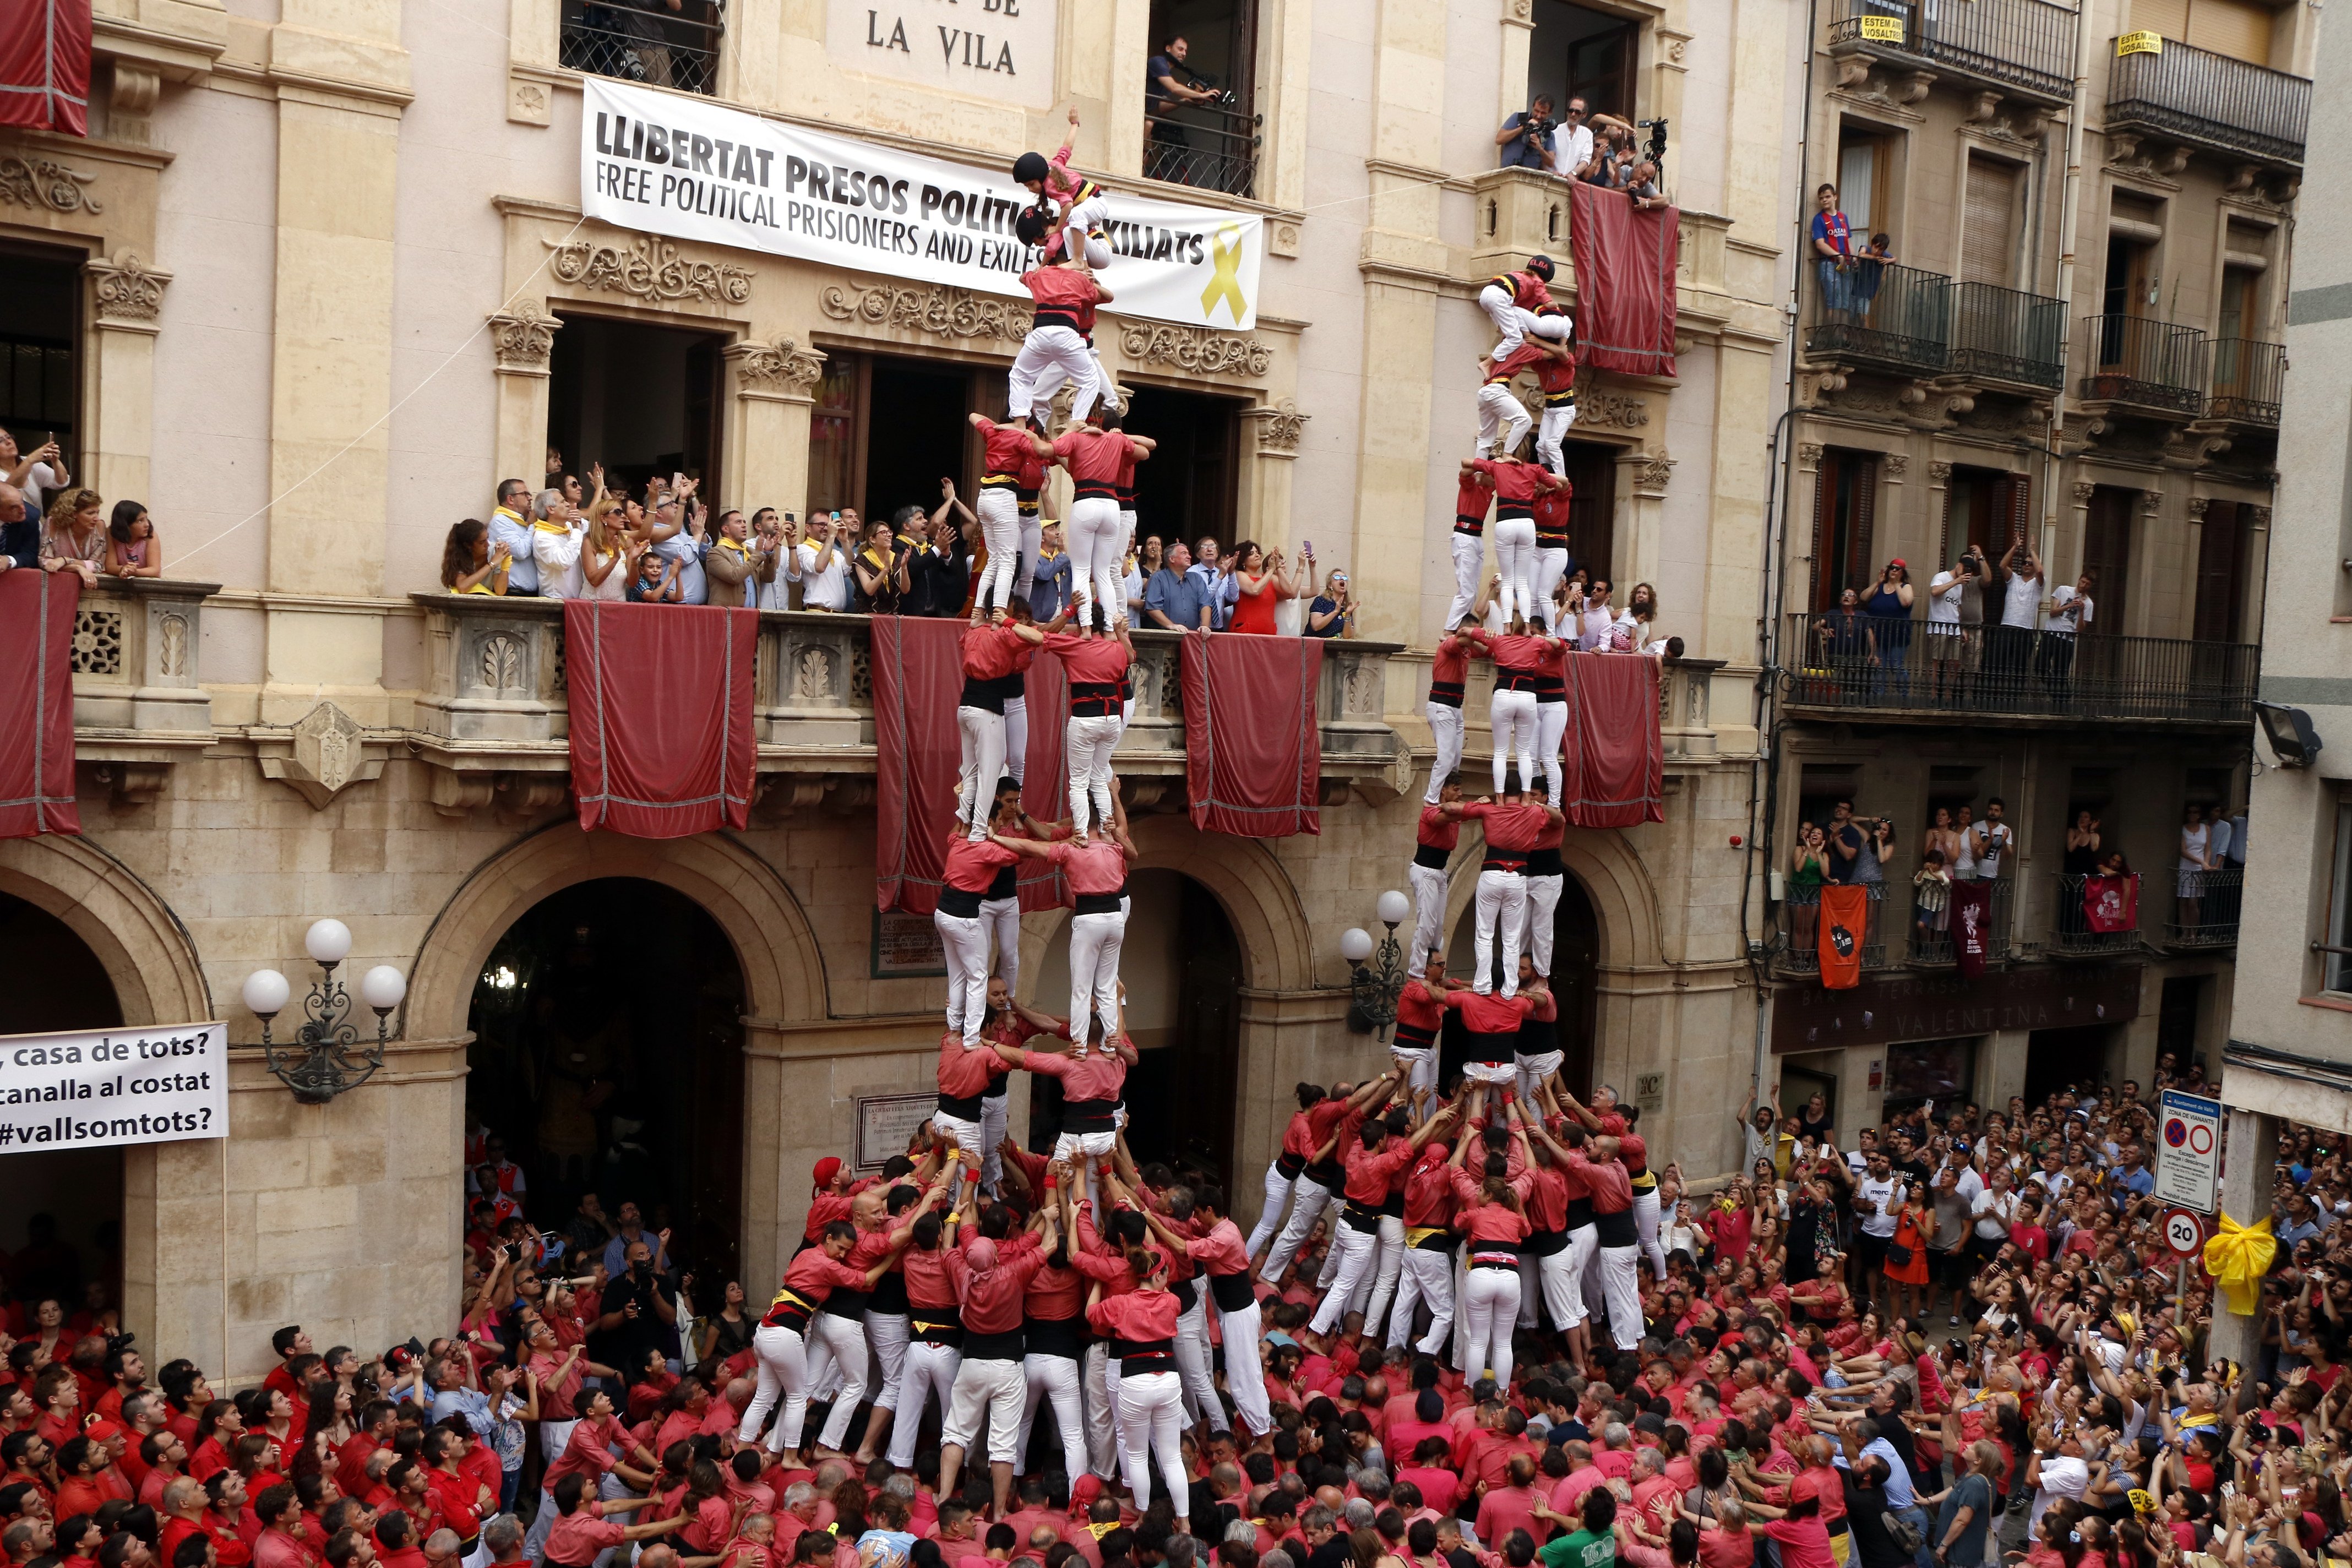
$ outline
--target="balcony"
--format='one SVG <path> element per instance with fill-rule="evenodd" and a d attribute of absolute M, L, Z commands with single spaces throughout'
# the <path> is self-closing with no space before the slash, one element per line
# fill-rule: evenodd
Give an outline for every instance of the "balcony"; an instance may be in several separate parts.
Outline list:
<path fill-rule="evenodd" d="M 1805 353 L 1813 359 L 1885 368 L 1912 374 L 1943 373 L 1950 359 L 1952 288 L 1949 278 L 1898 265 L 1864 261 L 1845 270 L 1826 270 L 1818 261 L 1814 267 L 1817 317 L 1805 340 Z"/>
<path fill-rule="evenodd" d="M 559 59 L 565 68 L 655 87 L 664 87 L 709 96 L 717 94 L 724 16 L 719 0 L 683 0 L 678 10 L 666 9 L 658 0 L 562 0 Z"/>
<path fill-rule="evenodd" d="M 2258 646 L 2168 638 L 2052 634 L 1993 626 L 1965 626 L 1957 636 L 1934 632 L 1921 620 L 1801 613 L 1790 616 L 1780 657 L 1786 705 L 1817 717 L 1849 715 L 1892 719 L 2032 723 L 2046 720 L 2227 727 L 2251 724 L 2260 662 Z"/>
<path fill-rule="evenodd" d="M 2210 419 L 2276 428 L 2279 422 L 2285 365 L 2284 345 L 2239 338 L 2223 338 L 2212 342 L 2213 373 L 2206 414 Z"/>
<path fill-rule="evenodd" d="M 1907 963 L 1917 968 L 1941 968 L 1957 966 L 1956 937 L 1952 928 L 1948 889 L 1944 892 L 1938 909 L 1922 910 L 1921 889 L 1915 885 L 1911 891 L 1906 944 Z M 2011 956 L 2012 879 L 1996 879 L 1986 885 L 1990 893 L 1986 929 L 1987 962 L 2000 962 Z"/>
<path fill-rule="evenodd" d="M 1801 887 L 1789 884 L 1780 911 L 1781 946 L 1773 958 L 1773 970 L 1778 976 L 1795 978 L 1815 976 L 1819 973 L 1818 943 L 1820 887 Z M 1865 971 L 1889 967 L 1884 928 L 1887 889 L 1883 882 L 1865 883 L 1868 909 L 1861 965 Z"/>
<path fill-rule="evenodd" d="M 2175 903 L 2165 927 L 2164 945 L 2174 951 L 2231 949 L 2237 945 L 2242 900 L 2243 872 L 2236 868 L 2212 870 L 2185 870 L 2174 872 Z"/>
<path fill-rule="evenodd" d="M 2138 902 L 2145 893 L 2141 878 L 2136 873 L 2118 879 L 2058 874 L 2053 879 L 2056 885 L 2054 921 L 2048 953 L 2061 958 L 2105 958 L 2142 952 L 2147 947 L 2138 926 Z M 2085 906 L 2086 884 L 2119 881 L 2130 884 L 2133 912 L 2117 930 L 2095 930 Z"/>
<path fill-rule="evenodd" d="M 454 811 L 561 787 L 570 770 L 566 656 L 561 601 L 418 593 L 411 598 L 425 612 L 433 673 L 416 705 L 417 752 L 436 766 L 436 803 Z M 785 784 L 787 798 L 804 804 L 871 791 L 875 742 L 869 616 L 805 612 L 761 613 L 752 710 L 763 796 Z M 1318 709 L 1322 738 L 1322 775 L 1327 792 L 1356 786 L 1383 801 L 1412 786 L 1411 751 L 1385 721 L 1387 666 L 1399 645 L 1333 638 L 1325 643 Z M 1118 750 L 1121 775 L 1137 781 L 1130 805 L 1181 806 L 1184 789 L 1185 745 L 1177 633 L 1137 631 L 1136 714 Z"/>
<path fill-rule="evenodd" d="M 1147 114 L 1143 174 L 1147 178 L 1248 198 L 1255 196 L 1255 180 L 1263 137 L 1263 116 L 1225 103 L 1181 104 L 1157 116 Z"/>
<path fill-rule="evenodd" d="M 1835 0 L 1828 36 L 1832 54 L 1862 52 L 1906 63 L 1926 61 L 1971 83 L 2059 104 L 2071 100 L 2079 20 L 2076 10 L 2041 0 L 1927 0 L 1923 5 L 1902 0 Z"/>
<path fill-rule="evenodd" d="M 71 659 L 77 760 L 101 765 L 101 778 L 120 797 L 135 801 L 153 798 L 173 762 L 199 754 L 215 742 L 209 698 L 201 682 L 202 605 L 219 584 L 162 579 L 101 577 L 95 587 L 83 591 L 77 603 Z"/>
<path fill-rule="evenodd" d="M 2303 164 L 2313 83 L 2307 79 L 2165 38 L 2159 50 L 2119 55 L 2113 58 L 2108 87 L 2106 126 L 2108 132 L 2154 134 L 2231 157 L 2247 158 L 2297 171 Z"/>
<path fill-rule="evenodd" d="M 2062 384 L 2065 301 L 1979 282 L 1952 284 L 1950 371 L 1971 379 L 2047 392 L 2055 390 Z"/>
<path fill-rule="evenodd" d="M 2085 403 L 2121 405 L 2128 411 L 2193 419 L 2202 411 L 2207 379 L 2208 339 L 2200 330 L 2126 314 L 2107 314 L 2084 318 L 2084 365 L 2090 367 L 2080 382 L 2080 395 Z"/>

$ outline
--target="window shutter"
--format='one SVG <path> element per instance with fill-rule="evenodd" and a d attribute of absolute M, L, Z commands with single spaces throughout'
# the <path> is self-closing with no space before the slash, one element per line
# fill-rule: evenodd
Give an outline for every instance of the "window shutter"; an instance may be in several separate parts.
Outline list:
<path fill-rule="evenodd" d="M 2137 31 L 2154 31 L 2176 41 L 2187 41 L 2189 28 L 2190 0 L 2131 0 L 2131 29 Z"/>
<path fill-rule="evenodd" d="M 2010 287 L 2013 281 L 2019 248 L 2015 237 L 2015 215 L 2019 166 L 2002 160 L 1972 154 L 1968 161 L 1964 203 L 1960 280 Z"/>
<path fill-rule="evenodd" d="M 1871 582 L 1874 526 L 1874 503 L 1880 478 L 1881 458 L 1874 454 L 1855 458 L 1855 479 L 1848 554 L 1843 579 L 1837 587 L 1853 586 L 1859 590 Z"/>
<path fill-rule="evenodd" d="M 2269 65 L 2273 15 L 2266 7 L 2247 4 L 2245 0 L 2190 0 L 2186 41 L 2193 47 L 2260 66 Z"/>
<path fill-rule="evenodd" d="M 2031 488 L 2029 476 L 2012 473 L 2005 478 L 2000 516 L 2007 523 L 2008 537 L 2001 542 L 1996 554 L 2005 552 L 2009 544 L 2028 540 L 2031 533 L 2030 497 Z"/>
<path fill-rule="evenodd" d="M 1834 563 L 1828 558 L 1831 546 L 1831 523 L 1840 466 L 1836 452 L 1824 452 L 1817 468 L 1814 498 L 1811 554 L 1812 566 L 1811 607 L 1817 613 L 1835 606 L 1835 590 L 1831 584 L 1835 575 Z"/>

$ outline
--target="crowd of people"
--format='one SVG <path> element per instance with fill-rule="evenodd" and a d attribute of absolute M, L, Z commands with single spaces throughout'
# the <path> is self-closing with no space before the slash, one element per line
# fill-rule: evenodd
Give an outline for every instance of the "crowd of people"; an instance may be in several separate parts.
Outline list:
<path fill-rule="evenodd" d="M 1564 110 L 1556 111 L 1552 95 L 1538 92 L 1526 110 L 1509 115 L 1495 136 L 1501 167 L 1526 168 L 1626 194 L 1639 209 L 1666 205 L 1659 184 L 1665 139 L 1664 121 L 1632 123 L 1609 113 L 1591 110 L 1585 94 L 1570 94 Z M 1644 125 L 1653 131 L 1645 145 L 1637 145 L 1637 132 Z"/>
<path fill-rule="evenodd" d="M 119 500 L 110 508 L 98 491 L 75 486 L 59 445 L 52 439 L 25 450 L 12 432 L 0 428 L 0 572 L 25 570 L 75 574 L 86 586 L 95 586 L 100 577 L 154 577 L 162 574 L 163 549 L 146 509 L 138 500 Z"/>

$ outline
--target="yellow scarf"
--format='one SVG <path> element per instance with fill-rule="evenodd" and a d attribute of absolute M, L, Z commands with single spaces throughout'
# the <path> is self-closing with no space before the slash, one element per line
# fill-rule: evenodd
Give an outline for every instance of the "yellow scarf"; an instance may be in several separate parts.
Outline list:
<path fill-rule="evenodd" d="M 749 552 L 746 543 L 735 541 L 722 534 L 714 542 L 714 547 L 730 549 L 748 560 Z"/>
<path fill-rule="evenodd" d="M 569 534 L 572 531 L 569 525 L 559 523 L 547 520 L 537 520 L 531 525 L 535 531 L 545 531 L 561 536 Z"/>
<path fill-rule="evenodd" d="M 2258 1306 L 2261 1283 L 2278 1250 L 2267 1215 L 2252 1226 L 2242 1226 L 2223 1213 L 2218 1216 L 2218 1233 L 2205 1243 L 2204 1261 L 2223 1293 L 2230 1311 L 2236 1316 L 2253 1316 Z"/>

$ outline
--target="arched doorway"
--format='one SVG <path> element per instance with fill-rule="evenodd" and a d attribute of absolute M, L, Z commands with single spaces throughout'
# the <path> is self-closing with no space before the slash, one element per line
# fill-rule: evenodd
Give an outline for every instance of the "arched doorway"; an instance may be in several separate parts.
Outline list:
<path fill-rule="evenodd" d="M 87 1282 L 103 1284 L 111 1303 L 122 1301 L 123 1152 L 118 1147 L 0 1153 L 10 1201 L 0 1206 L 0 1258 L 7 1258 L 7 1289 L 27 1316 L 37 1299 L 55 1295 L 73 1311 Z M 0 891 L 0 952 L 5 952 L 11 979 L 0 987 L 0 1037 L 114 1029 L 126 1022 L 112 982 L 100 958 L 63 921 L 23 899 Z M 22 1332 L 15 1309 L 0 1306 L 0 1325 Z"/>
<path fill-rule="evenodd" d="M 1555 912 L 1550 981 L 1559 1008 L 1562 1082 L 1581 1098 L 1592 1092 L 1600 994 L 1601 927 L 1590 893 L 1579 877 L 1571 872 L 1563 879 L 1561 896 Z M 1474 904 L 1465 903 L 1446 948 L 1448 973 L 1467 981 L 1475 978 L 1475 918 Z M 1448 1081 L 1460 1071 L 1464 1055 L 1458 1015 L 1450 1014 L 1441 1043 L 1440 1081 Z M 1495 964 L 1500 964 L 1499 943 Z"/>
<path fill-rule="evenodd" d="M 1234 1166 L 1241 1024 L 1239 992 L 1245 979 L 1242 950 L 1228 912 L 1205 885 L 1178 871 L 1141 868 L 1129 877 L 1131 907 L 1119 969 L 1127 992 L 1127 1024 L 1141 1058 L 1127 1079 L 1128 1142 L 1139 1163 L 1192 1163 L 1229 1186 Z M 1058 1016 L 1069 1011 L 1066 921 L 1038 963 L 1034 984 L 1024 976 L 1024 999 L 1032 1008 Z M 1049 1150 L 1061 1127 L 1055 1080 L 1037 1077 L 1032 1085 L 1031 1148 Z"/>
<path fill-rule="evenodd" d="M 475 981 L 468 1020 L 468 1127 L 487 1129 L 523 1175 L 526 1213 L 536 1226 L 561 1234 L 572 1227 L 583 1194 L 594 1190 L 610 1217 L 635 1203 L 649 1231 L 672 1228 L 671 1259 L 706 1279 L 736 1278 L 741 1266 L 745 978 L 733 944 L 710 913 L 681 891 L 641 878 L 605 877 L 575 883 L 538 900 L 499 936 Z"/>

